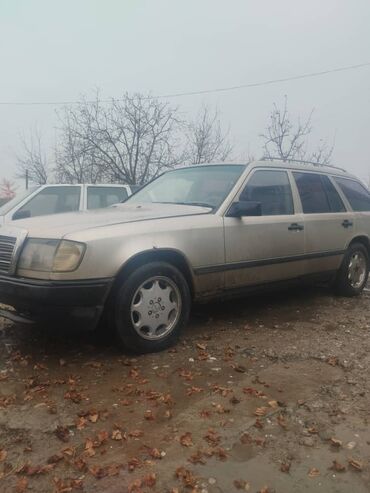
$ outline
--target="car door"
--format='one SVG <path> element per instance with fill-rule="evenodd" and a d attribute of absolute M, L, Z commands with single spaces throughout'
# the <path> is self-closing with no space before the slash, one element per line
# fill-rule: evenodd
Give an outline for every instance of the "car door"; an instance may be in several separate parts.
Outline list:
<path fill-rule="evenodd" d="M 345 206 L 339 194 L 330 178 L 324 174 L 302 171 L 293 171 L 292 174 L 298 190 L 305 222 L 305 239 L 306 273 L 310 274 L 334 271 L 338 269 L 342 260 L 344 251 L 349 242 L 355 226 L 355 218 L 353 212 L 347 211 Z"/>
<path fill-rule="evenodd" d="M 280 169 L 255 169 L 249 177 L 238 198 L 242 201 L 253 201 L 261 204 L 261 216 L 235 218 L 226 216 L 224 220 L 225 234 L 225 254 L 226 258 L 225 277 L 226 288 L 235 288 L 298 277 L 303 274 L 304 260 L 304 227 L 302 215 L 296 213 L 290 179 L 287 171 Z"/>
<path fill-rule="evenodd" d="M 333 178 L 334 182 L 338 185 L 340 190 L 343 194 L 354 214 L 355 218 L 354 227 L 352 235 L 357 237 L 361 236 L 366 238 L 370 238 L 370 194 L 368 189 L 363 184 L 356 180 L 351 178 L 335 176 Z"/>

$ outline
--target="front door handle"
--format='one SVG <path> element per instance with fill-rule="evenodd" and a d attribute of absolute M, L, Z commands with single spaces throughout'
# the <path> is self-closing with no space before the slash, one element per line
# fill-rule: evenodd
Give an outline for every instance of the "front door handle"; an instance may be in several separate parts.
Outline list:
<path fill-rule="evenodd" d="M 292 225 L 291 223 L 289 227 L 288 225 L 288 230 L 293 231 L 300 231 L 304 230 L 304 226 L 300 224 L 296 223 L 292 223 Z"/>
<path fill-rule="evenodd" d="M 343 220 L 342 225 L 345 229 L 346 228 L 353 226 L 353 222 L 349 220 L 345 219 L 346 220 Z"/>

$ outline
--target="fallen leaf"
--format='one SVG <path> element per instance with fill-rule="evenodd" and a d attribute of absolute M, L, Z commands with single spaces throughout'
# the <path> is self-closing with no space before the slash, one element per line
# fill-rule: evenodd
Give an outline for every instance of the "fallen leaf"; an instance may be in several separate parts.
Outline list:
<path fill-rule="evenodd" d="M 102 467 L 95 465 L 94 465 L 89 468 L 90 473 L 97 479 L 101 479 L 107 476 L 108 475 L 108 471 L 106 467 Z"/>
<path fill-rule="evenodd" d="M 64 426 L 58 425 L 55 431 L 54 432 L 58 439 L 64 442 L 68 442 L 70 438 L 70 433 L 69 428 Z"/>
<path fill-rule="evenodd" d="M 76 426 L 77 430 L 81 430 L 85 428 L 87 421 L 85 417 L 79 417 L 76 422 Z"/>
<path fill-rule="evenodd" d="M 97 412 L 95 413 L 89 414 L 89 418 L 90 422 L 95 423 L 97 422 L 99 417 L 99 413 Z"/>
<path fill-rule="evenodd" d="M 138 458 L 134 457 L 128 461 L 128 467 L 129 471 L 134 471 L 136 468 L 141 467 L 142 463 Z"/>
<path fill-rule="evenodd" d="M 6 459 L 7 455 L 7 451 L 3 449 L 0 449 L 0 462 L 4 461 Z"/>
<path fill-rule="evenodd" d="M 253 426 L 259 429 L 263 429 L 264 425 L 263 424 L 259 418 L 257 418 Z"/>
<path fill-rule="evenodd" d="M 285 473 L 289 473 L 291 466 L 291 462 L 283 462 L 282 464 L 281 462 L 280 470 Z"/>
<path fill-rule="evenodd" d="M 111 438 L 114 440 L 122 440 L 123 438 L 121 430 L 117 429 L 114 429 L 112 432 Z"/>
<path fill-rule="evenodd" d="M 28 488 L 28 479 L 24 477 L 20 477 L 16 484 L 16 491 L 17 493 L 21 493 L 25 492 Z"/>
<path fill-rule="evenodd" d="M 317 427 L 313 426 L 310 427 L 306 430 L 311 434 L 318 434 L 318 430 Z"/>
<path fill-rule="evenodd" d="M 197 480 L 196 478 L 190 471 L 183 467 L 179 467 L 178 469 L 177 467 L 175 474 L 178 479 L 182 481 L 182 482 L 185 486 L 195 488 Z"/>
<path fill-rule="evenodd" d="M 186 446 L 184 447 L 189 447 L 193 445 L 192 436 L 193 435 L 189 432 L 186 432 L 185 434 L 180 437 L 180 441 L 181 445 Z"/>
<path fill-rule="evenodd" d="M 331 357 L 328 357 L 326 361 L 329 365 L 334 366 L 338 365 L 338 361 L 339 361 L 338 357 L 334 356 L 329 356 Z"/>
<path fill-rule="evenodd" d="M 353 458 L 348 458 L 348 462 L 351 467 L 357 471 L 362 471 L 363 467 L 363 463 L 360 461 Z"/>
<path fill-rule="evenodd" d="M 112 464 L 107 466 L 106 467 L 108 475 L 109 476 L 114 476 L 118 475 L 120 471 L 124 466 L 121 464 Z"/>
<path fill-rule="evenodd" d="M 100 446 L 100 445 L 108 440 L 109 436 L 108 432 L 104 430 L 102 430 L 97 434 L 97 438 L 98 446 Z"/>
<path fill-rule="evenodd" d="M 128 493 L 140 493 L 143 491 L 141 490 L 142 484 L 142 480 L 138 478 L 130 483 L 128 486 Z"/>
<path fill-rule="evenodd" d="M 55 464 L 62 460 L 63 460 L 64 457 L 62 453 L 57 453 L 59 454 L 55 454 L 49 457 L 47 461 L 48 464 Z"/>
<path fill-rule="evenodd" d="M 233 483 L 235 488 L 239 490 L 248 491 L 246 492 L 250 491 L 250 483 L 244 480 L 234 480 L 234 482 Z"/>
<path fill-rule="evenodd" d="M 212 429 L 209 429 L 205 436 L 203 438 L 211 445 L 218 445 L 220 441 L 220 436 L 217 432 Z"/>
<path fill-rule="evenodd" d="M 199 387 L 193 386 L 191 386 L 191 387 L 187 389 L 187 395 L 190 396 L 196 393 L 204 392 L 203 391 L 203 389 Z"/>
<path fill-rule="evenodd" d="M 81 402 L 84 398 L 82 394 L 79 392 L 75 390 L 69 390 L 71 391 L 67 391 L 64 395 L 64 399 L 68 399 L 72 401 L 73 403 L 77 404 Z"/>
<path fill-rule="evenodd" d="M 344 472 L 346 469 L 347 468 L 336 460 L 333 460 L 333 463 L 331 467 L 329 468 L 337 472 Z"/>
<path fill-rule="evenodd" d="M 146 486 L 151 488 L 152 487 L 156 484 L 156 475 L 155 473 L 151 473 L 147 475 L 143 478 L 143 484 Z"/>
<path fill-rule="evenodd" d="M 72 447 L 66 447 L 68 448 L 64 448 L 62 451 L 63 454 L 68 456 L 69 457 L 73 457 L 75 454 L 75 449 Z"/>
<path fill-rule="evenodd" d="M 199 343 L 197 343 L 196 346 L 197 348 L 203 351 L 205 351 L 207 349 L 206 346 L 206 345 Z"/>
<path fill-rule="evenodd" d="M 161 459 L 162 458 L 162 454 L 160 450 L 157 448 L 153 448 L 148 451 L 150 456 L 153 458 L 157 459 Z"/>
<path fill-rule="evenodd" d="M 333 437 L 331 439 L 330 437 L 330 442 L 332 446 L 337 447 L 341 447 L 342 445 L 342 441 Z"/>
<path fill-rule="evenodd" d="M 287 424 L 283 415 L 279 414 L 277 417 L 277 421 L 279 425 L 280 426 L 284 429 L 287 429 Z"/>
<path fill-rule="evenodd" d="M 246 432 L 245 432 L 241 435 L 240 440 L 240 442 L 247 445 L 252 443 L 253 441 L 253 440 L 250 434 Z"/>
<path fill-rule="evenodd" d="M 191 455 L 188 459 L 188 461 L 194 464 L 206 464 L 206 459 L 205 461 L 204 455 L 201 450 L 198 450 L 197 452 Z"/>
<path fill-rule="evenodd" d="M 254 413 L 257 416 L 262 416 L 266 415 L 266 414 L 268 410 L 268 408 L 264 407 L 259 407 L 258 409 L 257 407 Z"/>
<path fill-rule="evenodd" d="M 138 438 L 138 437 L 142 437 L 144 434 L 142 430 L 134 430 L 128 433 L 130 434 L 127 434 L 131 437 Z"/>
<path fill-rule="evenodd" d="M 308 472 L 308 476 L 311 478 L 314 478 L 319 476 L 320 475 L 320 471 L 316 468 L 315 467 L 311 468 Z"/>
<path fill-rule="evenodd" d="M 155 418 L 152 410 L 146 410 L 144 414 L 144 418 L 149 421 L 153 421 Z"/>
<path fill-rule="evenodd" d="M 74 465 L 79 471 L 86 472 L 88 468 L 87 467 L 86 461 L 81 457 L 80 457 L 73 462 Z"/>

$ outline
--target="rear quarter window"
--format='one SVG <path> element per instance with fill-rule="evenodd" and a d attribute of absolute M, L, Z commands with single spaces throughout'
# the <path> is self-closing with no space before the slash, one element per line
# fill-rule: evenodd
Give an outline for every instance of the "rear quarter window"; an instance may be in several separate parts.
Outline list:
<path fill-rule="evenodd" d="M 343 192 L 351 206 L 354 211 L 370 211 L 370 194 L 368 190 L 359 182 L 354 180 L 336 177 L 335 176 L 335 180 Z"/>

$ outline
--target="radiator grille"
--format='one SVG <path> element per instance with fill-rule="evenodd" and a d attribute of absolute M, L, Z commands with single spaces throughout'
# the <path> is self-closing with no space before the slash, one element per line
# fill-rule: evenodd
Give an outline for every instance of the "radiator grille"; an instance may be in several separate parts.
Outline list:
<path fill-rule="evenodd" d="M 16 242 L 16 238 L 15 237 L 0 235 L 0 271 L 8 273 L 11 265 L 14 250 Z"/>

